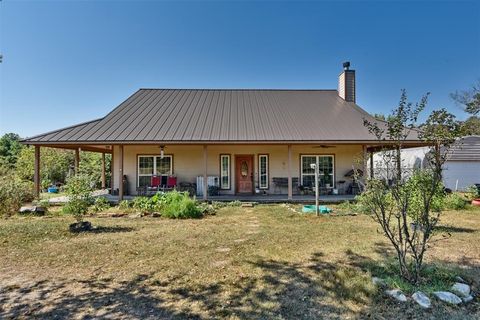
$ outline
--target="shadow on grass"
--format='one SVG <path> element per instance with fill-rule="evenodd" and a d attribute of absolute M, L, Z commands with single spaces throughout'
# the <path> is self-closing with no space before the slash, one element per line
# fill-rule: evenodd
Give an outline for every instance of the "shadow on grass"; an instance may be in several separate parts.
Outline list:
<path fill-rule="evenodd" d="M 0 291 L 0 305 L 9 306 L 0 310 L 0 318 L 14 318 L 29 317 L 39 319 L 97 318 L 174 319 L 206 319 L 217 318 L 264 319 L 275 318 L 298 319 L 340 318 L 346 314 L 353 315 L 352 303 L 367 304 L 374 289 L 367 277 L 322 260 L 323 254 L 317 253 L 306 263 L 293 263 L 281 261 L 263 260 L 248 262 L 255 270 L 250 277 L 240 276 L 233 280 L 226 280 L 222 277 L 215 281 L 201 283 L 184 281 L 181 276 L 164 281 L 160 281 L 149 275 L 141 275 L 130 281 L 120 283 L 110 280 L 100 280 L 94 279 L 82 281 L 43 281 L 28 285 L 7 287 Z"/>
<path fill-rule="evenodd" d="M 351 316 L 354 312 L 354 304 L 368 304 L 369 296 L 376 292 L 368 277 L 357 274 L 354 270 L 344 268 L 339 265 L 322 260 L 324 254 L 318 253 L 313 255 L 308 263 L 297 263 L 269 260 L 262 260 L 249 262 L 256 270 L 260 271 L 261 276 L 244 278 L 234 284 L 228 281 L 222 281 L 206 285 L 194 286 L 183 286 L 172 291 L 175 300 L 187 301 L 186 305 L 196 305 L 207 318 L 217 318 L 266 319 L 276 318 L 283 319 L 308 319 L 343 318 L 346 314 Z"/>
<path fill-rule="evenodd" d="M 21 318 L 50 319 L 69 319 L 73 318 L 88 319 L 155 319 L 196 318 L 175 311 L 163 306 L 164 301 L 154 295 L 152 289 L 143 283 L 148 279 L 148 275 L 141 275 L 130 281 L 115 283 L 110 280 L 91 280 L 60 282 L 41 281 L 24 287 L 6 287 L 0 294 L 0 305 L 4 306 L 0 311 L 0 318 L 12 319 Z M 12 308 L 6 309 L 7 303 Z"/>
<path fill-rule="evenodd" d="M 135 230 L 134 228 L 130 227 L 110 226 L 96 226 L 92 228 L 93 229 L 87 232 L 92 233 L 115 233 L 130 232 Z"/>
<path fill-rule="evenodd" d="M 473 233 L 479 230 L 476 229 L 466 228 L 462 227 L 458 227 L 446 225 L 438 225 L 435 229 L 436 232 L 453 233 Z"/>
<path fill-rule="evenodd" d="M 370 274 L 382 263 L 348 250 L 345 261 L 328 261 L 321 252 L 314 253 L 309 260 L 301 263 L 284 261 L 258 259 L 247 262 L 253 269 L 249 276 L 236 275 L 224 279 L 221 275 L 210 281 L 185 281 L 181 275 L 171 277 L 167 280 L 158 280 L 152 275 L 139 275 L 131 281 L 116 282 L 111 279 L 70 280 L 61 282 L 49 281 L 42 281 L 29 285 L 4 287 L 0 294 L 0 318 L 22 318 L 49 319 L 53 318 L 110 319 L 217 319 L 228 318 L 251 319 L 321 319 L 370 318 L 461 318 L 479 311 L 457 308 L 453 311 L 442 306 L 437 307 L 433 310 L 422 310 L 412 303 L 399 304 L 377 292 L 371 281 Z M 387 254 L 388 248 L 378 242 L 378 252 Z"/>

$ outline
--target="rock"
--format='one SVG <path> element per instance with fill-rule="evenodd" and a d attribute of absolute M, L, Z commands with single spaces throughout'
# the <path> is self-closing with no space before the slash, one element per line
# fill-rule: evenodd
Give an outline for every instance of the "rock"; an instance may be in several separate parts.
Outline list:
<path fill-rule="evenodd" d="M 457 282 L 463 283 L 467 283 L 462 277 L 458 276 L 456 276 L 455 279 Z"/>
<path fill-rule="evenodd" d="M 86 221 L 84 221 L 82 222 L 72 223 L 69 227 L 70 232 L 72 232 L 76 233 L 90 231 L 92 230 L 92 226 L 90 222 Z"/>
<path fill-rule="evenodd" d="M 434 295 L 440 300 L 447 303 L 456 305 L 461 303 L 462 301 L 458 296 L 450 292 L 444 291 L 436 291 L 438 292 L 434 292 Z"/>
<path fill-rule="evenodd" d="M 22 213 L 29 213 L 33 212 L 33 207 L 24 206 L 20 208 L 19 212 Z"/>
<path fill-rule="evenodd" d="M 397 300 L 398 301 L 402 302 L 406 302 L 407 301 L 407 297 L 399 290 L 398 289 L 395 289 L 391 290 L 386 290 L 385 293 L 390 296 Z"/>
<path fill-rule="evenodd" d="M 412 299 L 418 303 L 421 307 L 425 308 L 429 308 L 431 307 L 431 303 L 429 298 L 423 292 L 419 291 L 417 291 L 412 295 Z"/>
<path fill-rule="evenodd" d="M 21 213 L 34 213 L 40 215 L 44 215 L 46 211 L 46 209 L 45 207 L 37 206 L 23 206 L 25 207 L 21 207 L 19 211 Z"/>
<path fill-rule="evenodd" d="M 467 296 L 469 297 L 462 297 L 463 302 L 466 303 L 467 303 L 473 300 L 475 298 L 471 295 Z"/>
<path fill-rule="evenodd" d="M 458 282 L 451 287 L 451 290 L 456 293 L 463 298 L 465 298 L 469 296 L 470 294 L 470 286 L 466 284 Z"/>
<path fill-rule="evenodd" d="M 374 285 L 379 286 L 386 286 L 386 283 L 384 279 L 377 277 L 372 277 L 372 281 Z"/>
<path fill-rule="evenodd" d="M 34 211 L 32 212 L 36 212 L 35 213 L 40 215 L 44 215 L 46 211 L 47 211 L 45 207 L 37 206 L 32 207 L 34 208 Z"/>

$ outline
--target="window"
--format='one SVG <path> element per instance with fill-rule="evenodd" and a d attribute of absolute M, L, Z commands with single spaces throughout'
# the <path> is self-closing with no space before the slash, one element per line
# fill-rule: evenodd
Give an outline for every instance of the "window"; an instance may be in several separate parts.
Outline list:
<path fill-rule="evenodd" d="M 230 155 L 220 155 L 220 181 L 221 181 L 220 185 L 221 189 L 230 189 Z"/>
<path fill-rule="evenodd" d="M 259 155 L 258 165 L 259 167 L 259 189 L 268 189 L 269 187 L 269 176 L 268 171 L 269 173 L 268 155 Z"/>
<path fill-rule="evenodd" d="M 319 186 L 324 187 L 334 187 L 334 155 L 301 155 L 301 185 L 308 187 L 315 187 L 315 170 L 311 168 L 310 164 L 316 164 L 318 159 L 319 169 Z"/>
<path fill-rule="evenodd" d="M 173 163 L 171 155 L 164 155 L 163 159 L 159 156 L 150 156 L 138 156 L 138 177 L 137 182 L 139 187 L 151 186 L 151 179 L 153 175 L 164 176 L 169 176 L 173 174 Z"/>

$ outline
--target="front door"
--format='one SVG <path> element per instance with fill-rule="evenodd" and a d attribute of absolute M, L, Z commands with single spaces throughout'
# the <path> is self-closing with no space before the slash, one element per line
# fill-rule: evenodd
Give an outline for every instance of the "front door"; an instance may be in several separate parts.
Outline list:
<path fill-rule="evenodd" d="M 253 194 L 253 155 L 237 155 L 236 158 L 235 168 L 236 174 L 236 193 L 246 193 Z"/>

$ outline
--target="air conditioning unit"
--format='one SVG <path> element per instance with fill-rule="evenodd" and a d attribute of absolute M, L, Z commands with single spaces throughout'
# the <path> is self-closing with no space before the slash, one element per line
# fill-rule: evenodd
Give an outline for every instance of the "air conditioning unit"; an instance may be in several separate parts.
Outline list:
<path fill-rule="evenodd" d="M 196 181 L 196 185 L 197 191 L 196 189 L 197 196 L 203 196 L 204 188 L 204 177 L 202 176 L 197 176 Z M 208 187 L 213 186 L 219 187 L 219 177 L 217 176 L 208 176 L 207 179 L 207 183 Z"/>

